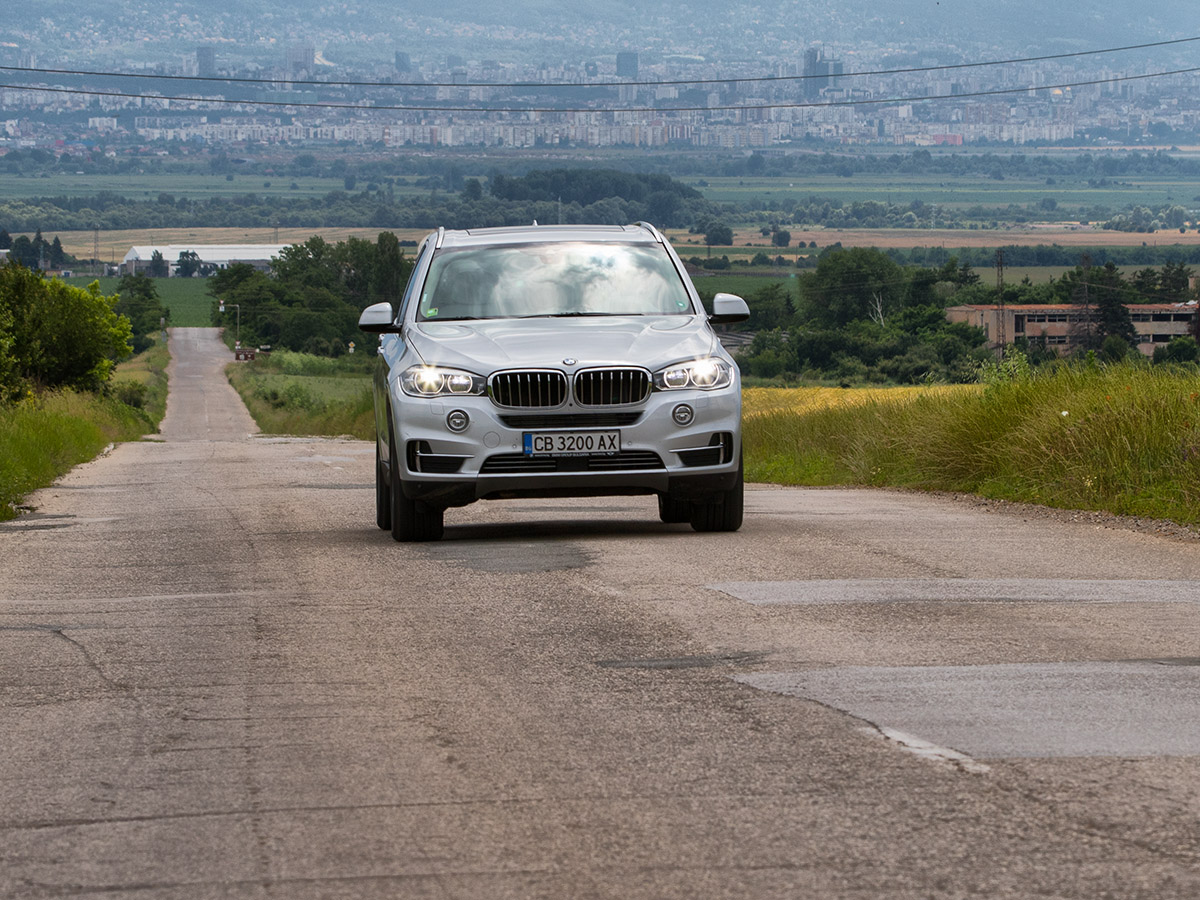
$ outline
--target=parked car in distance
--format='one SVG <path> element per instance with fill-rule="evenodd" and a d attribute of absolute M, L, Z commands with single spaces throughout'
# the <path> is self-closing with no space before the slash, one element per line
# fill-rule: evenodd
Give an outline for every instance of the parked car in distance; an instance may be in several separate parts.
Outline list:
<path fill-rule="evenodd" d="M 534 226 L 433 232 L 422 242 L 398 309 L 384 302 L 364 309 L 358 327 L 381 336 L 373 384 L 376 422 L 376 522 L 398 541 L 438 540 L 443 535 L 444 509 L 487 499 L 655 494 L 663 523 L 689 522 L 697 531 L 736 531 L 743 521 L 740 377 L 736 365 L 717 339 L 711 324 L 742 321 L 750 314 L 742 298 L 718 293 L 707 315 L 678 255 L 655 227 L 641 223 L 629 226 Z"/>

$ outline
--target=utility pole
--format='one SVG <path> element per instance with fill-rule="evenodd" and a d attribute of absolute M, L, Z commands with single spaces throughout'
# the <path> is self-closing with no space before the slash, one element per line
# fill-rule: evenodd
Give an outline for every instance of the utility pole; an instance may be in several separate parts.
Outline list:
<path fill-rule="evenodd" d="M 93 229 L 93 262 L 94 274 L 98 277 L 101 273 L 102 263 L 100 258 L 99 249 L 99 226 L 95 225 Z"/>
<path fill-rule="evenodd" d="M 1002 361 L 1006 351 L 1007 337 L 1003 272 L 1004 265 L 1002 248 L 996 250 L 996 266 L 998 309 L 998 329 L 999 357 Z"/>
<path fill-rule="evenodd" d="M 1084 252 L 1080 258 L 1081 283 L 1073 291 L 1072 300 L 1078 310 L 1073 314 L 1074 320 L 1068 327 L 1075 345 L 1083 344 L 1084 349 L 1094 349 L 1094 325 L 1090 299 L 1090 283 L 1092 263 L 1090 255 Z"/>

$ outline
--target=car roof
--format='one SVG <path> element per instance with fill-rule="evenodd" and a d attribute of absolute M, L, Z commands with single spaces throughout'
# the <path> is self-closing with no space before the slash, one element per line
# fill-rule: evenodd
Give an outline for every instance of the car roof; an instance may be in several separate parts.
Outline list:
<path fill-rule="evenodd" d="M 651 226 L 640 223 L 626 226 L 598 225 L 537 225 L 506 227 L 496 227 L 461 230 L 448 230 L 430 235 L 442 248 L 451 247 L 484 246 L 573 241 L 635 243 L 655 243 L 661 240 L 659 234 Z"/>

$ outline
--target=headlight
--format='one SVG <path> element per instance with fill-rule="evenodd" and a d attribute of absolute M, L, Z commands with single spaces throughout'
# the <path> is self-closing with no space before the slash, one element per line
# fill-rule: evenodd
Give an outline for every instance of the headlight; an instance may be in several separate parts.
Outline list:
<path fill-rule="evenodd" d="M 413 366 L 401 374 L 399 381 L 402 390 L 408 395 L 422 397 L 432 397 L 450 395 L 481 395 L 485 393 L 486 381 L 482 377 L 460 370 L 426 366 Z"/>
<path fill-rule="evenodd" d="M 657 372 L 654 377 L 655 387 L 660 390 L 669 390 L 690 388 L 708 390 L 726 387 L 733 382 L 733 368 L 724 360 L 710 357 L 681 363 Z"/>

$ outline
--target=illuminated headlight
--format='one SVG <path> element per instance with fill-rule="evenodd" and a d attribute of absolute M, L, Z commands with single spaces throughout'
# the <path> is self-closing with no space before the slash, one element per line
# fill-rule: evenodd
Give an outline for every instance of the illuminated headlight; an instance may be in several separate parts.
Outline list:
<path fill-rule="evenodd" d="M 413 366 L 406 370 L 399 379 L 401 387 L 405 393 L 413 396 L 430 397 L 449 395 L 482 395 L 485 391 L 486 383 L 483 378 L 460 370 L 426 366 Z"/>
<path fill-rule="evenodd" d="M 705 358 L 685 362 L 665 369 L 655 374 L 655 386 L 660 390 L 669 390 L 689 388 L 708 389 L 716 389 L 725 387 L 732 383 L 733 375 L 732 367 L 720 358 Z"/>

